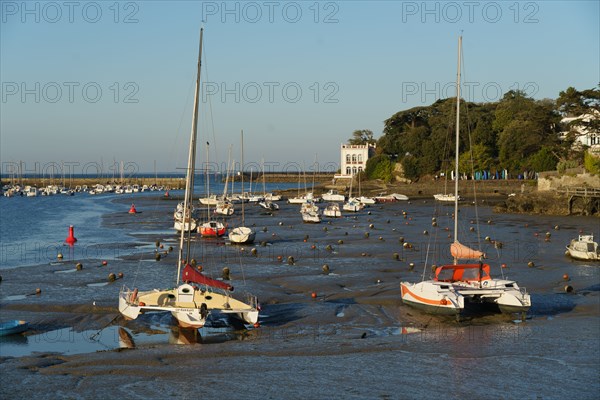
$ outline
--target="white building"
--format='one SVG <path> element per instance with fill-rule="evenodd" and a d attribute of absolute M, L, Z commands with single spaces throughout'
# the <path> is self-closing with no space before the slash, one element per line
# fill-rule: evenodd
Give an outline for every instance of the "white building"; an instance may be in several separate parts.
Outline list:
<path fill-rule="evenodd" d="M 367 161 L 370 156 L 374 155 L 376 144 L 371 144 L 359 145 L 341 144 L 341 152 L 340 175 L 335 175 L 335 179 L 344 178 L 349 178 L 361 171 L 365 170 Z"/>
<path fill-rule="evenodd" d="M 600 132 L 588 130 L 584 126 L 572 126 L 570 131 L 561 132 L 561 136 L 564 140 L 568 133 L 573 131 L 577 134 L 573 146 L 587 146 L 594 152 L 600 151 Z M 574 121 L 579 120 L 585 122 L 589 122 L 590 120 L 600 118 L 597 112 L 596 115 L 590 114 L 586 114 L 576 117 L 565 117 L 560 122 L 566 125 Z"/>

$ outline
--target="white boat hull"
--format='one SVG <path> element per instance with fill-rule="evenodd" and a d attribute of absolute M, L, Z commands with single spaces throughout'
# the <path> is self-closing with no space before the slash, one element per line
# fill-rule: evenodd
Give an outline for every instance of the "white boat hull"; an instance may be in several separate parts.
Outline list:
<path fill-rule="evenodd" d="M 229 238 L 232 243 L 242 244 L 245 243 L 252 243 L 255 239 L 256 232 L 250 228 L 246 227 L 238 227 L 231 230 L 229 234 Z"/>

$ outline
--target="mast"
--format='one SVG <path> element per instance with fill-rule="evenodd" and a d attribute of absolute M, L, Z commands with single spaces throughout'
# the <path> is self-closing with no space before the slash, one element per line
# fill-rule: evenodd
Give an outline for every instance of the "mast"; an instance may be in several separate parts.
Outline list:
<path fill-rule="evenodd" d="M 190 209 L 192 201 L 192 197 L 194 182 L 195 163 L 196 153 L 196 139 L 198 117 L 200 82 L 202 46 L 203 34 L 203 27 L 200 31 L 199 50 L 197 69 L 197 74 L 194 103 L 194 108 L 190 138 L 190 144 L 188 158 L 188 165 L 186 173 L 186 183 L 183 214 L 183 226 L 181 232 L 179 249 L 177 275 L 177 285 L 179 285 L 183 255 L 183 248 L 186 229 L 185 224 L 189 213 L 189 218 L 188 227 L 191 226 L 191 213 Z M 190 237 L 191 233 L 188 229 L 188 236 L 186 254 L 187 258 L 190 254 L 190 246 L 191 242 Z"/>
<path fill-rule="evenodd" d="M 243 135 L 243 130 L 241 130 L 241 184 L 241 193 L 242 215 L 242 226 L 245 226 L 245 210 L 244 205 L 245 201 L 244 196 L 244 160 L 243 153 L 244 155 L 243 142 L 244 144 Z"/>
<path fill-rule="evenodd" d="M 460 114 L 460 90 L 461 66 L 462 36 L 459 36 L 458 47 L 458 60 L 457 75 L 456 88 L 457 86 L 456 95 L 457 93 L 456 102 L 457 100 L 456 109 L 456 115 L 455 160 L 455 185 L 454 194 L 455 198 L 454 213 L 454 243 L 458 243 L 458 192 L 459 170 L 459 136 L 460 128 L 459 130 Z M 458 259 L 454 256 L 454 264 L 458 264 Z"/>

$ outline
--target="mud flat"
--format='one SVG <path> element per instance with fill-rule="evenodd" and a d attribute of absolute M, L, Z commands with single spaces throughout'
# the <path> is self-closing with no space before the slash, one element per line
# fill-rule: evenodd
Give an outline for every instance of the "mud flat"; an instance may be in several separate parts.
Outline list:
<path fill-rule="evenodd" d="M 257 228 L 257 240 L 252 246 L 231 246 L 224 240 L 197 240 L 194 253 L 209 274 L 219 278 L 223 267 L 230 267 L 235 293 L 251 292 L 259 296 L 262 308 L 259 328 L 232 327 L 216 317 L 206 328 L 193 332 L 179 330 L 169 314 L 147 314 L 132 322 L 121 319 L 116 308 L 119 286 L 153 288 L 173 282 L 178 241 L 171 228 L 174 203 L 148 197 L 135 200 L 140 214 L 128 215 L 127 199 L 118 199 L 124 211 L 105 213 L 100 230 L 126 232 L 132 238 L 118 258 L 103 266 L 100 258 L 73 259 L 1 271 L 0 310 L 3 319 L 27 319 L 32 325 L 27 335 L 14 340 L 0 342 L 0 398 L 35 396 L 42 399 L 73 398 L 198 398 L 199 394 L 221 398 L 424 398 L 442 395 L 449 398 L 564 398 L 595 399 L 600 387 L 600 275 L 598 266 L 570 260 L 563 255 L 564 246 L 580 229 L 597 230 L 597 220 L 581 217 L 535 217 L 524 215 L 495 215 L 488 206 L 479 209 L 481 236 L 504 242 L 501 254 L 490 253 L 493 273 L 509 275 L 532 293 L 533 306 L 524 323 L 510 315 L 481 315 L 462 322 L 427 315 L 401 304 L 399 282 L 428 276 L 426 250 L 436 236 L 442 247 L 450 243 L 445 228 L 451 225 L 451 207 L 435 205 L 433 200 L 375 205 L 362 212 L 312 225 L 302 224 L 297 205 L 280 204 L 281 210 L 269 215 L 257 206 L 246 206 L 246 224 Z M 124 278 L 108 283 L 108 272 L 123 272 Z M 570 294 L 563 291 L 566 284 L 575 288 Z M 432 215 L 437 217 L 438 227 L 431 226 Z M 81 271 L 75 270 L 76 261 L 85 265 Z M 239 217 L 229 219 L 229 225 L 237 224 Z M 329 265 L 329 274 L 322 273 L 324 264 Z M 468 207 L 460 212 L 471 213 L 475 207 Z M 411 249 L 404 248 L 403 241 L 413 244 Z M 156 252 L 163 254 L 160 261 L 154 259 Z M 468 241 L 477 240 L 474 232 Z"/>

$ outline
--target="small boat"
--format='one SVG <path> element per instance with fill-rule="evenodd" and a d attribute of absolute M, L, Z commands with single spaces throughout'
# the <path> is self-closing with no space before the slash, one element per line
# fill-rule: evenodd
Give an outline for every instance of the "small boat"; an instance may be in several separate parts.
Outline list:
<path fill-rule="evenodd" d="M 11 320 L 9 321 L 0 323 L 0 336 L 6 336 L 21 333 L 27 330 L 30 324 L 26 321 L 20 320 Z"/>
<path fill-rule="evenodd" d="M 234 214 L 234 207 L 232 203 L 228 201 L 221 201 L 217 203 L 214 212 L 217 214 L 228 216 L 230 216 Z"/>
<path fill-rule="evenodd" d="M 458 196 L 458 199 L 456 198 L 454 194 L 436 194 L 433 196 L 435 200 L 442 202 L 453 202 L 457 200 L 459 201 L 461 200 L 460 196 Z"/>
<path fill-rule="evenodd" d="M 574 259 L 586 261 L 596 261 L 600 260 L 600 249 L 597 242 L 595 242 L 592 234 L 588 235 L 579 235 L 577 239 L 572 239 L 569 245 L 566 246 L 566 254 Z"/>
<path fill-rule="evenodd" d="M 27 197 L 33 197 L 37 196 L 38 192 L 37 188 L 33 186 L 26 186 L 25 188 L 25 192 Z"/>
<path fill-rule="evenodd" d="M 321 218 L 319 212 L 309 211 L 307 212 L 303 212 L 301 213 L 303 221 L 303 222 L 308 223 L 319 223 L 321 222 Z"/>
<path fill-rule="evenodd" d="M 282 197 L 281 195 L 277 195 L 273 193 L 267 193 L 263 196 L 265 200 L 268 200 L 273 202 L 278 201 L 280 201 Z"/>
<path fill-rule="evenodd" d="M 197 223 L 196 219 L 192 217 L 194 214 L 194 209 L 192 205 L 189 206 L 186 212 L 186 218 L 184 218 L 184 202 L 178 204 L 174 213 L 174 229 L 180 232 L 183 230 L 187 232 L 197 230 Z"/>
<path fill-rule="evenodd" d="M 396 200 L 396 199 L 393 195 L 385 194 L 382 193 L 374 197 L 377 203 L 382 203 L 395 202 Z"/>
<path fill-rule="evenodd" d="M 279 205 L 269 200 L 264 200 L 260 202 L 259 201 L 259 206 L 260 206 L 265 209 L 273 211 L 279 210 Z"/>
<path fill-rule="evenodd" d="M 234 243 L 239 244 L 253 243 L 255 239 L 256 232 L 252 229 L 244 226 L 240 226 L 235 228 L 230 231 L 229 236 L 230 241 Z"/>
<path fill-rule="evenodd" d="M 199 197 L 199 202 L 204 205 L 215 206 L 219 203 L 219 200 L 216 195 L 208 195 L 208 196 L 200 198 Z"/>
<path fill-rule="evenodd" d="M 341 201 L 341 202 L 345 201 L 345 196 L 341 194 L 336 190 L 329 190 L 328 192 L 322 195 L 322 199 L 325 201 L 330 201 L 328 202 L 335 201 Z"/>
<path fill-rule="evenodd" d="M 342 215 L 339 204 L 335 203 L 331 203 L 324 209 L 323 214 L 328 217 L 338 218 L 342 216 Z"/>
<path fill-rule="evenodd" d="M 302 204 L 300 210 L 301 213 L 307 213 L 312 212 L 317 213 L 319 212 L 319 208 L 315 203 L 311 201 L 307 201 L 307 202 Z"/>
<path fill-rule="evenodd" d="M 343 211 L 357 212 L 361 211 L 364 207 L 364 204 L 360 203 L 357 198 L 350 198 L 343 206 Z"/>
<path fill-rule="evenodd" d="M 364 196 L 360 196 L 358 199 L 361 204 L 366 205 L 372 205 L 376 203 L 376 200 L 373 198 Z"/>
<path fill-rule="evenodd" d="M 390 194 L 398 201 L 408 201 L 409 199 L 409 197 L 405 195 L 396 193 L 392 193 L 394 194 Z"/>
<path fill-rule="evenodd" d="M 198 227 L 198 232 L 204 237 L 219 237 L 225 235 L 226 231 L 226 227 L 223 223 L 216 221 L 209 221 L 202 224 Z"/>

